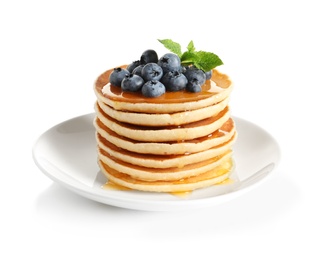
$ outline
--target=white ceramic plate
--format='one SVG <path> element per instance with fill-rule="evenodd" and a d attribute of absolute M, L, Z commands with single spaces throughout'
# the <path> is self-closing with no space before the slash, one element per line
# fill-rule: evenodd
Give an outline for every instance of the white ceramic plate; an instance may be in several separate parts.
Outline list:
<path fill-rule="evenodd" d="M 194 191 L 185 197 L 174 196 L 168 193 L 157 193 L 134 191 L 109 190 L 101 188 L 107 180 L 99 170 L 97 163 L 95 132 L 93 125 L 94 114 L 87 114 L 61 123 L 53 127 L 41 135 L 33 147 L 33 157 L 36 164 L 48 177 L 80 195 L 93 200 L 109 205 L 131 209 L 157 211 L 166 211 L 190 209 L 211 206 L 232 199 L 256 186 L 270 174 L 278 163 L 280 156 L 279 146 L 272 136 L 259 127 L 245 120 L 234 117 L 238 134 L 238 138 L 234 147 L 234 157 L 236 168 L 232 176 L 234 180 L 231 184 L 218 185 Z"/>

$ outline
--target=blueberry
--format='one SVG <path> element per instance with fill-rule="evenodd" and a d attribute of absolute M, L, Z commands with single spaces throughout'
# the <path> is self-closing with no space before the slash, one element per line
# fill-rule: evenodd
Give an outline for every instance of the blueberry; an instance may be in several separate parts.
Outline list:
<path fill-rule="evenodd" d="M 127 91 L 134 92 L 139 91 L 142 87 L 144 83 L 144 80 L 140 76 L 131 73 L 131 74 L 126 75 L 124 79 L 122 80 L 121 84 L 121 88 L 123 91 Z"/>
<path fill-rule="evenodd" d="M 170 71 L 176 71 L 180 70 L 181 66 L 181 62 L 179 57 L 175 54 L 171 53 L 168 53 L 164 55 L 159 59 L 158 64 L 163 70 L 164 74 Z"/>
<path fill-rule="evenodd" d="M 172 71 L 174 72 L 169 72 L 164 75 L 161 80 L 161 81 L 165 86 L 167 91 L 173 91 L 171 92 L 179 91 L 186 88 L 187 83 L 188 81 L 186 77 L 181 73 L 177 71 Z"/>
<path fill-rule="evenodd" d="M 113 72 L 110 74 L 109 79 L 109 80 L 112 85 L 120 87 L 121 85 L 122 80 L 124 79 L 125 75 L 130 74 L 128 70 L 118 67 L 119 68 L 114 68 Z"/>
<path fill-rule="evenodd" d="M 137 75 L 142 76 L 141 71 L 142 73 L 142 70 L 145 65 L 140 65 L 136 67 L 132 72 L 132 73 Z"/>
<path fill-rule="evenodd" d="M 145 83 L 142 88 L 142 94 L 147 97 L 156 97 L 160 96 L 165 93 L 165 87 L 160 81 L 154 80 L 152 80 Z"/>
<path fill-rule="evenodd" d="M 205 72 L 206 80 L 207 80 L 211 79 L 212 75 L 212 70 Z"/>
<path fill-rule="evenodd" d="M 141 56 L 140 60 L 141 64 L 153 63 L 157 63 L 158 61 L 158 57 L 157 53 L 153 50 L 151 49 L 147 49 L 149 50 L 144 51 Z"/>
<path fill-rule="evenodd" d="M 195 67 L 189 67 L 184 73 L 188 81 L 188 83 L 198 83 L 200 87 L 201 86 L 205 83 L 206 78 L 205 74 L 202 70 Z"/>
<path fill-rule="evenodd" d="M 135 60 L 137 61 L 134 61 L 128 65 L 126 69 L 127 69 L 131 74 L 133 70 L 140 65 L 140 61 L 139 60 Z"/>
<path fill-rule="evenodd" d="M 201 92 L 202 88 L 201 90 L 201 85 L 197 82 L 188 82 L 186 86 L 186 90 L 189 92 L 194 92 L 192 93 Z"/>
<path fill-rule="evenodd" d="M 163 71 L 161 67 L 156 63 L 149 63 L 145 65 L 142 70 L 141 73 L 142 76 L 145 81 L 155 80 L 159 80 L 161 79 L 163 75 Z"/>

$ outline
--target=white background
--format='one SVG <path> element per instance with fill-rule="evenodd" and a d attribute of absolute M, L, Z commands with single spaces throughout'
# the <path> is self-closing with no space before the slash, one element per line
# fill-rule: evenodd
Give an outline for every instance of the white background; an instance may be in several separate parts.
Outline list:
<path fill-rule="evenodd" d="M 307 0 L 299 1 L 144 1 L 37 1 L 0 1 L 0 81 L 1 131 L 0 140 L 1 158 L 0 219 L 1 259 L 233 259 L 303 259 L 318 259 L 318 200 L 319 194 L 318 179 L 318 68 L 319 53 L 318 27 L 319 21 L 316 1 Z M 172 212 L 147 212 L 122 209 L 100 204 L 78 196 L 54 183 L 37 168 L 32 159 L 32 146 L 40 134 L 61 121 L 92 112 L 95 99 L 92 87 L 97 76 L 107 69 L 136 60 L 145 49 L 153 48 L 163 55 L 166 51 L 156 39 L 171 38 L 185 47 L 191 39 L 198 49 L 216 52 L 226 64 L 219 68 L 231 76 L 235 85 L 231 100 L 232 114 L 257 124 L 273 135 L 280 145 L 282 155 L 280 164 L 271 178 L 256 189 L 224 204 L 194 211 Z"/>

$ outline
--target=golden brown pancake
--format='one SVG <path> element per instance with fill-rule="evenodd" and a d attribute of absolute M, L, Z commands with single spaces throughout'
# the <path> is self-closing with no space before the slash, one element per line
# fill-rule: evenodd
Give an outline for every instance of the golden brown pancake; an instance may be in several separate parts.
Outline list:
<path fill-rule="evenodd" d="M 117 148 L 116 146 L 105 140 L 98 142 L 99 148 L 99 155 L 106 154 L 111 157 L 118 160 L 129 163 L 134 165 L 147 167 L 152 168 L 166 168 L 177 167 L 181 168 L 187 165 L 195 163 L 215 157 L 226 152 L 230 150 L 236 138 L 236 133 L 231 139 L 224 143 L 206 150 L 200 152 L 194 153 L 190 153 L 170 155 L 163 155 L 143 154 L 132 152 L 122 149 Z"/>
<path fill-rule="evenodd" d="M 144 142 L 138 141 L 121 136 L 117 134 L 109 129 L 97 118 L 94 120 L 94 124 L 97 131 L 97 141 L 104 150 L 103 146 L 104 140 L 107 140 L 118 148 L 142 154 L 153 154 L 170 155 L 190 153 L 194 153 L 206 150 L 226 142 L 232 138 L 235 133 L 235 126 L 233 121 L 230 117 L 227 122 L 223 124 L 223 126 L 214 132 L 206 136 L 194 139 L 181 142 Z"/>
<path fill-rule="evenodd" d="M 213 169 L 223 163 L 231 157 L 232 153 L 230 150 L 211 158 L 190 164 L 187 164 L 180 167 L 179 165 L 174 167 L 166 168 L 145 167 L 131 164 L 109 156 L 109 155 L 102 150 L 99 150 L 99 156 L 100 160 L 111 168 L 117 171 L 128 175 L 134 178 L 141 180 L 151 181 L 162 180 L 171 181 L 198 175 Z"/>
<path fill-rule="evenodd" d="M 133 93 L 127 92 L 123 93 L 119 87 L 116 87 L 109 84 L 109 76 L 113 70 L 108 70 L 98 77 L 94 85 L 94 91 L 97 97 L 97 99 L 116 110 L 146 113 L 172 113 L 195 110 L 201 108 L 207 107 L 220 102 L 229 96 L 232 90 L 232 83 L 228 76 L 219 72 L 218 70 L 213 70 L 212 79 L 207 81 L 203 86 L 201 92 L 197 93 L 191 93 L 184 91 L 179 91 L 177 96 L 175 92 L 167 92 L 163 95 L 157 98 L 146 98 L 140 93 Z"/>
<path fill-rule="evenodd" d="M 194 122 L 214 116 L 225 109 L 229 102 L 229 98 L 226 98 L 218 103 L 205 107 L 194 110 L 189 110 L 181 112 L 159 114 L 161 113 L 140 113 L 117 110 L 107 105 L 101 101 L 98 101 L 97 107 L 110 117 L 118 121 L 137 125 L 152 126 L 160 126 L 181 125 Z"/>
<path fill-rule="evenodd" d="M 230 113 L 228 107 L 227 107 L 216 115 L 202 120 L 178 126 L 165 127 L 159 126 L 155 127 L 135 125 L 121 122 L 117 121 L 110 117 L 101 110 L 97 103 L 95 109 L 98 118 L 103 124 L 114 132 L 121 136 L 122 136 L 139 141 L 152 142 L 182 141 L 189 140 L 197 138 L 208 135 L 217 130 L 229 119 Z"/>
<path fill-rule="evenodd" d="M 220 183 L 229 178 L 231 171 L 232 173 L 233 165 L 231 158 L 229 160 L 222 164 L 216 167 L 212 170 L 196 176 L 191 177 L 173 181 L 164 181 L 160 180 L 154 181 L 146 181 L 133 178 L 127 174 L 121 173 L 111 168 L 106 164 L 99 160 L 99 165 L 102 171 L 108 179 L 110 181 L 119 185 L 132 189 L 144 191 L 161 192 L 180 192 L 189 191 L 214 185 Z"/>

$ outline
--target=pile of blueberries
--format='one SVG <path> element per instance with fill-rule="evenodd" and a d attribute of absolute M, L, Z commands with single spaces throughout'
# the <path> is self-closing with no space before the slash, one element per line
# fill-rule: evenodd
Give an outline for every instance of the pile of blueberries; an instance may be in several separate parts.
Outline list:
<path fill-rule="evenodd" d="M 159 97 L 167 91 L 174 92 L 186 89 L 188 92 L 200 92 L 202 86 L 206 80 L 210 79 L 213 71 L 205 72 L 193 66 L 182 66 L 180 58 L 175 54 L 171 53 L 167 53 L 159 59 L 157 53 L 153 50 L 150 49 L 143 52 L 139 60 L 133 62 L 126 67 L 126 69 L 118 67 L 114 69 L 110 75 L 109 80 L 112 85 L 120 87 L 124 91 L 134 92 L 141 91 L 145 97 Z"/>

